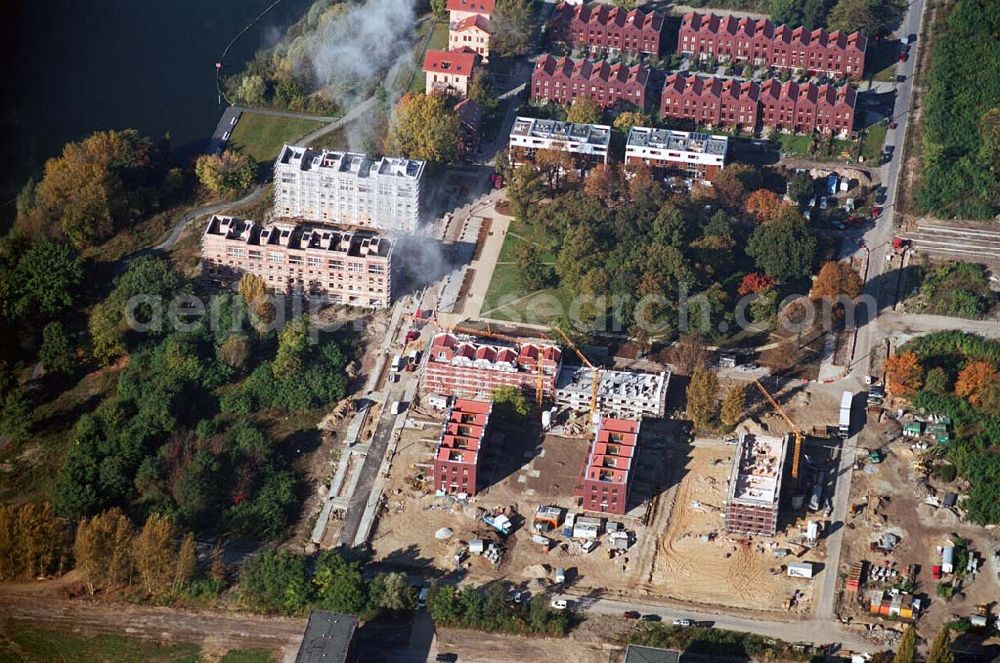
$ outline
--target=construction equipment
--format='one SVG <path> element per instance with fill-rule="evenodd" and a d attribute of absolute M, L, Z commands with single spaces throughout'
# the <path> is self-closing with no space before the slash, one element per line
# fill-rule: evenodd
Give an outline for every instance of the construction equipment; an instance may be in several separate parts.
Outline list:
<path fill-rule="evenodd" d="M 590 405 L 590 416 L 591 422 L 595 422 L 598 417 L 598 393 L 601 377 L 602 375 L 600 369 L 593 365 L 576 345 L 563 330 L 558 327 L 552 327 L 557 332 L 580 359 L 583 364 L 589 368 L 592 372 L 591 398 Z"/>
<path fill-rule="evenodd" d="M 770 404 L 775 411 L 781 416 L 792 430 L 795 440 L 795 448 L 793 453 L 792 468 L 792 478 L 798 480 L 800 460 L 802 449 L 804 435 L 800 428 L 793 423 L 778 403 L 761 383 L 756 378 L 752 381 Z"/>

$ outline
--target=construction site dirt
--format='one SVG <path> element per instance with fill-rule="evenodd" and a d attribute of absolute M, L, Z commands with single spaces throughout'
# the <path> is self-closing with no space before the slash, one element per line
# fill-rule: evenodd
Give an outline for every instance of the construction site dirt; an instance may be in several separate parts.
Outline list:
<path fill-rule="evenodd" d="M 502 579 L 535 592 L 554 589 L 555 569 L 565 568 L 567 589 L 579 594 L 670 599 L 691 605 L 720 606 L 779 619 L 808 613 L 812 606 L 812 580 L 786 576 L 786 563 L 809 561 L 822 570 L 825 544 L 801 545 L 808 519 L 782 518 L 778 537 L 746 539 L 725 534 L 721 510 L 735 448 L 718 439 L 690 442 L 681 424 L 670 420 L 646 420 L 626 516 L 609 518 L 634 534 L 629 550 L 612 558 L 604 541 L 593 550 L 550 532 L 551 550 L 532 539 L 531 522 L 539 506 L 552 505 L 581 514 L 575 492 L 588 454 L 589 436 L 582 430 L 577 437 L 544 436 L 539 443 L 534 434 L 494 436 L 485 447 L 483 462 L 486 489 L 468 501 L 436 496 L 426 481 L 439 423 L 428 416 L 424 430 L 405 430 L 394 459 L 389 490 L 371 542 L 376 560 L 388 566 L 418 571 L 423 575 L 478 583 Z M 505 539 L 476 517 L 486 510 L 516 508 L 513 533 Z M 455 557 L 474 538 L 493 542 L 504 551 L 497 565 L 480 555 Z"/>
<path fill-rule="evenodd" d="M 873 465 L 862 455 L 863 470 L 853 472 L 851 493 L 852 505 L 849 513 L 840 570 L 842 578 L 852 563 L 864 560 L 867 564 L 866 581 L 858 593 L 846 591 L 841 579 L 838 610 L 843 618 L 881 623 L 892 628 L 899 625 L 868 616 L 868 599 L 872 590 L 906 586 L 925 604 L 916 626 L 923 636 L 932 637 L 942 624 L 956 618 L 970 618 L 979 604 L 992 604 L 1000 594 L 1000 582 L 990 560 L 994 550 L 1000 549 L 1000 539 L 995 532 L 962 521 L 960 509 L 939 505 L 949 492 L 960 491 L 960 486 L 953 482 L 945 482 L 925 472 L 942 455 L 943 447 L 920 448 L 920 443 L 900 436 L 900 424 L 889 417 L 879 421 L 872 418 L 859 438 L 862 447 L 881 450 L 885 460 Z M 939 580 L 933 578 L 933 568 L 941 563 L 941 547 L 956 542 L 958 538 L 968 540 L 968 547 L 980 560 L 979 570 L 961 580 L 961 588 L 950 600 L 937 595 L 938 583 L 956 584 L 955 574 L 946 574 Z M 875 565 L 897 571 L 884 580 L 875 579 L 870 570 Z M 906 582 L 906 567 L 915 571 L 912 581 Z M 886 549 L 872 550 L 873 542 Z"/>

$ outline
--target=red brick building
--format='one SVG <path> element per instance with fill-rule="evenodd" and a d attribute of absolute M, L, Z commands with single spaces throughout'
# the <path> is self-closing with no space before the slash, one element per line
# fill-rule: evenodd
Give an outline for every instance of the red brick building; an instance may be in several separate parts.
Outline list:
<path fill-rule="evenodd" d="M 754 65 L 799 70 L 814 74 L 823 74 L 860 80 L 863 74 L 867 38 L 859 32 L 849 33 L 838 31 L 830 33 L 823 29 L 807 30 L 802 27 L 793 28 L 786 25 L 775 25 L 767 19 L 738 18 L 730 15 L 702 14 L 691 12 L 683 17 L 678 37 L 678 53 L 706 60 L 748 62 Z"/>
<path fill-rule="evenodd" d="M 762 83 L 712 77 L 686 76 L 676 73 L 668 76 L 661 99 L 661 117 L 714 127 L 733 127 L 755 131 L 761 127 L 769 127 L 780 131 L 808 133 L 816 132 L 841 136 L 849 135 L 853 129 L 856 103 L 856 90 L 850 86 L 818 85 L 810 82 L 801 84 L 791 81 L 783 83 L 774 78 Z"/>
<path fill-rule="evenodd" d="M 661 117 L 668 119 L 685 120 L 697 125 L 737 127 L 754 131 L 759 126 L 760 114 L 759 98 L 760 84 L 756 82 L 712 77 L 686 76 L 680 73 L 672 73 L 666 80 L 661 100 Z"/>
<path fill-rule="evenodd" d="M 627 497 L 632 468 L 638 448 L 640 421 L 604 418 L 595 427 L 595 434 L 578 494 L 582 497 L 584 510 L 623 515 L 627 509 Z"/>
<path fill-rule="evenodd" d="M 649 70 L 638 65 L 610 64 L 606 61 L 574 60 L 567 57 L 557 57 L 547 54 L 539 59 L 532 74 L 531 89 L 531 98 L 535 100 L 553 101 L 564 104 L 570 103 L 579 96 L 589 97 L 605 108 L 616 106 L 645 108 L 650 76 Z"/>
<path fill-rule="evenodd" d="M 603 48 L 613 52 L 659 55 L 664 21 L 663 16 L 655 11 L 644 12 L 639 9 L 628 10 L 603 4 L 589 5 L 572 5 L 562 1 L 555 9 L 549 24 L 553 38 L 576 47 L 593 49 Z"/>
<path fill-rule="evenodd" d="M 561 349 L 554 345 L 526 341 L 515 345 L 494 344 L 481 339 L 440 332 L 433 340 L 428 359 L 423 387 L 425 393 L 435 393 L 463 398 L 489 399 L 496 387 L 513 386 L 533 396 L 537 389 L 540 365 L 543 398 L 552 401 L 554 397 L 557 377 L 561 368 Z"/>
<path fill-rule="evenodd" d="M 493 403 L 483 401 L 456 399 L 448 410 L 436 448 L 432 465 L 435 489 L 448 494 L 463 493 L 471 496 L 476 494 L 481 447 L 484 442 Z"/>

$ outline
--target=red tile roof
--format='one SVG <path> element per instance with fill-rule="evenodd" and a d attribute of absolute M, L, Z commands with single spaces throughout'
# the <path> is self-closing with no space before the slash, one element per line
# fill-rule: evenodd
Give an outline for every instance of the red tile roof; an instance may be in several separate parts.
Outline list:
<path fill-rule="evenodd" d="M 447 11 L 454 11 L 473 12 L 488 15 L 492 14 L 495 6 L 495 0 L 447 0 Z"/>
<path fill-rule="evenodd" d="M 452 51 L 438 50 L 427 50 L 424 58 L 423 71 L 462 75 L 467 76 L 471 74 L 479 57 L 475 51 L 466 47 Z"/>
<path fill-rule="evenodd" d="M 865 50 L 867 38 L 859 32 L 849 33 L 841 31 L 828 32 L 820 27 L 810 31 L 801 26 L 793 28 L 784 24 L 776 25 L 768 19 L 739 18 L 731 15 L 701 14 L 689 11 L 682 19 L 682 29 L 689 27 L 702 34 L 723 34 L 738 35 L 751 38 L 760 35 L 772 40 L 807 45 L 817 42 L 825 46 L 833 46 L 843 49 L 849 46 Z"/>
<path fill-rule="evenodd" d="M 600 421 L 596 429 L 584 478 L 596 481 L 627 484 L 632 462 L 637 449 L 639 421 L 605 418 Z"/>
<path fill-rule="evenodd" d="M 561 2 L 554 11 L 554 16 L 559 20 L 566 20 L 586 23 L 592 25 L 607 26 L 612 25 L 622 28 L 629 25 L 642 29 L 658 32 L 662 29 L 664 20 L 662 15 L 654 10 L 645 13 L 640 9 L 634 9 L 627 11 L 618 7 L 610 7 L 604 4 L 590 5 L 571 5 L 565 2 Z"/>
<path fill-rule="evenodd" d="M 607 82 L 613 80 L 623 83 L 636 82 L 645 86 L 649 77 L 649 70 L 638 65 L 629 66 L 619 63 L 612 65 L 605 60 L 593 61 L 584 59 L 574 60 L 568 57 L 557 57 L 546 53 L 537 61 L 535 70 L 566 79 L 578 78 L 590 81 L 599 80 Z"/>
<path fill-rule="evenodd" d="M 452 30 L 452 32 L 461 32 L 475 27 L 489 34 L 494 34 L 488 18 L 481 14 L 477 14 L 466 18 L 458 22 Z"/>

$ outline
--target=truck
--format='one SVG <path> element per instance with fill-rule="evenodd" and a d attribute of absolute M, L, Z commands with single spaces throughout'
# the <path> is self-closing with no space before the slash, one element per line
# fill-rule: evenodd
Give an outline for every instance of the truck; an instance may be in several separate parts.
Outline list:
<path fill-rule="evenodd" d="M 845 439 L 850 436 L 851 424 L 851 413 L 854 394 L 849 391 L 844 391 L 842 395 L 839 420 L 838 432 L 840 436 Z"/>
<path fill-rule="evenodd" d="M 391 370 L 395 371 L 399 371 L 402 365 L 402 355 L 397 354 L 392 357 L 390 367 L 391 365 Z"/>
<path fill-rule="evenodd" d="M 821 472 L 817 477 L 815 484 L 813 486 L 809 501 L 809 509 L 812 511 L 818 511 L 822 505 L 822 499 L 824 490 L 823 485 L 825 476 Z"/>
<path fill-rule="evenodd" d="M 494 516 L 487 513 L 482 516 L 483 521 L 489 526 L 505 537 L 511 533 L 512 524 L 509 518 L 502 514 Z"/>

